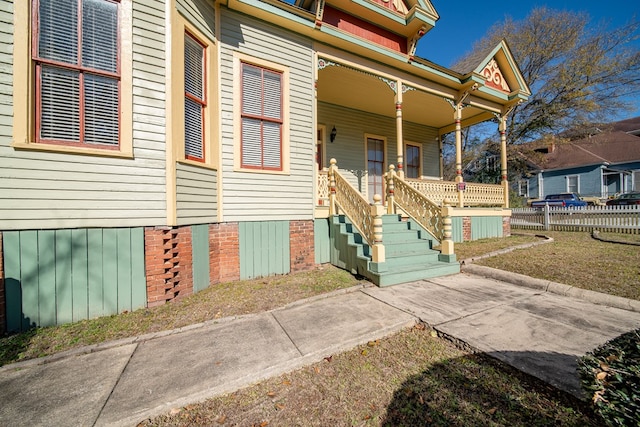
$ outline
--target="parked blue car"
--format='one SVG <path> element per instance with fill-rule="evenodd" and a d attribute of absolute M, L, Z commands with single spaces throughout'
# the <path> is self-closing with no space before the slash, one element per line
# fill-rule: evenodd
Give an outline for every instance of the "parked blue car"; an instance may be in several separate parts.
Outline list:
<path fill-rule="evenodd" d="M 535 208 L 542 208 L 546 205 L 553 207 L 585 207 L 589 204 L 586 201 L 582 200 L 578 194 L 574 193 L 561 193 L 559 194 L 555 194 L 547 195 L 544 200 L 538 200 L 531 203 L 531 206 Z"/>

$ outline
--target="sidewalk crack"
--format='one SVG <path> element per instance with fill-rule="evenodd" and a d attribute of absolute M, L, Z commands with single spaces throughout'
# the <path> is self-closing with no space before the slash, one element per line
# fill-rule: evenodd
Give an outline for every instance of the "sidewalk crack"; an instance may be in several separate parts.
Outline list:
<path fill-rule="evenodd" d="M 289 334 L 288 332 L 283 326 L 273 312 L 269 312 L 269 313 L 279 326 L 285 334 L 295 348 L 299 355 L 303 358 L 304 354 L 297 345 Z"/>
<path fill-rule="evenodd" d="M 119 383 L 122 378 L 123 374 L 127 368 L 131 361 L 138 348 L 139 343 L 135 343 L 135 347 L 131 353 L 127 361 L 124 365 L 120 372 L 116 381 L 100 409 L 92 425 L 92 426 L 96 426 L 101 417 L 106 406 L 113 394 Z"/>

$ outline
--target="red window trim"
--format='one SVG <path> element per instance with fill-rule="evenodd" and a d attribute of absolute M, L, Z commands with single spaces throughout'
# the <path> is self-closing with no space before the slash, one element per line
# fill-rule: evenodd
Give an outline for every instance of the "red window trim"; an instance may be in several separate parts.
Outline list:
<path fill-rule="evenodd" d="M 101 0 L 117 5 L 116 36 L 116 73 L 82 66 L 82 46 L 81 42 L 82 34 L 82 0 L 77 0 L 78 6 L 77 19 L 79 23 L 78 28 L 78 55 L 76 64 L 57 61 L 39 57 L 38 53 L 39 49 L 39 0 L 32 0 L 32 9 L 31 13 L 32 23 L 31 39 L 32 50 L 31 54 L 32 60 L 35 65 L 35 143 L 59 145 L 73 147 L 91 148 L 103 150 L 120 150 L 122 117 L 121 104 L 122 98 L 121 75 L 121 29 L 120 25 L 121 17 L 121 0 Z M 52 139 L 44 139 L 40 137 L 41 127 L 41 72 L 43 64 L 79 72 L 80 120 L 79 141 L 75 141 Z M 85 134 L 84 95 L 84 78 L 85 74 L 92 74 L 117 79 L 118 97 L 117 101 L 118 131 L 118 145 L 92 144 L 83 142 Z"/>
<path fill-rule="evenodd" d="M 206 53 L 207 45 L 201 42 L 199 38 L 189 31 L 185 29 L 185 35 L 197 43 L 202 47 L 203 54 L 201 72 L 202 70 L 203 86 L 203 99 L 200 99 L 186 92 L 186 86 L 185 89 L 185 97 L 200 104 L 202 121 L 201 126 L 202 131 L 201 140 L 202 158 L 192 156 L 185 154 L 186 159 L 204 163 L 206 159 L 205 134 L 205 114 L 207 105 L 207 101 L 206 97 L 207 93 L 207 67 L 206 69 L 207 60 Z M 185 141 L 185 150 L 186 148 L 186 139 Z M 185 75 L 186 77 L 186 70 Z"/>
<path fill-rule="evenodd" d="M 264 166 L 264 137 L 263 126 L 261 125 L 260 136 L 260 141 L 261 165 L 259 166 L 244 164 L 244 145 L 241 136 L 240 151 L 240 158 L 241 168 L 248 169 L 274 171 L 283 171 L 283 126 L 284 122 L 283 115 L 283 93 L 282 89 L 283 85 L 283 73 L 282 71 L 260 66 L 247 62 L 241 61 L 241 103 L 240 114 L 241 118 L 240 123 L 241 128 L 240 135 L 242 134 L 242 119 L 247 118 L 260 120 L 261 124 L 266 121 L 279 124 L 279 144 L 280 146 L 279 167 L 268 167 Z M 262 111 L 264 114 L 264 70 L 278 74 L 280 77 L 280 103 L 281 117 L 278 119 L 261 115 L 257 115 L 244 113 L 244 106 L 242 102 L 244 85 L 243 80 L 244 73 L 243 72 L 245 66 L 253 67 L 260 70 L 261 74 L 261 89 Z"/>

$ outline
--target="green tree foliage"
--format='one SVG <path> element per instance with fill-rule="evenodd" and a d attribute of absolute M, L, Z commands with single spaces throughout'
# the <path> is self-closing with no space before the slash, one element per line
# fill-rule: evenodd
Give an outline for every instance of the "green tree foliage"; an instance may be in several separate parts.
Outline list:
<path fill-rule="evenodd" d="M 535 139 L 548 132 L 556 132 L 588 123 L 607 121 L 629 107 L 629 96 L 640 93 L 640 49 L 632 47 L 630 42 L 640 37 L 640 23 L 633 19 L 626 25 L 609 30 L 604 23 L 595 27 L 589 27 L 589 18 L 587 14 L 555 10 L 542 7 L 533 9 L 527 17 L 520 22 L 509 18 L 493 26 L 485 37 L 475 44 L 473 52 L 489 50 L 497 45 L 501 39 L 506 40 L 525 79 L 532 91 L 529 101 L 518 106 L 509 118 L 507 131 L 508 143 L 513 144 Z"/>

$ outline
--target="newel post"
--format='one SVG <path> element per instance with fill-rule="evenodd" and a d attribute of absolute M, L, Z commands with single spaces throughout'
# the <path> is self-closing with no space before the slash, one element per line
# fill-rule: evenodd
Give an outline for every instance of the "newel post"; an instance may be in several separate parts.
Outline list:
<path fill-rule="evenodd" d="M 381 263 L 385 262 L 385 248 L 382 242 L 383 240 L 383 228 L 382 217 L 385 213 L 385 209 L 381 202 L 382 198 L 378 193 L 373 196 L 374 202 L 371 206 L 371 214 L 373 218 L 373 233 L 372 262 Z"/>
<path fill-rule="evenodd" d="M 394 165 L 389 165 L 389 171 L 386 175 L 387 181 L 387 214 L 393 214 L 395 209 L 394 201 L 394 197 L 395 187 L 394 182 L 396 174 Z"/>
<path fill-rule="evenodd" d="M 329 186 L 329 214 L 332 216 L 337 214 L 336 205 L 336 184 L 335 173 L 337 170 L 337 162 L 335 158 L 331 158 L 330 161 L 330 165 L 328 170 Z"/>
<path fill-rule="evenodd" d="M 455 261 L 454 244 L 452 237 L 452 222 L 451 217 L 454 209 L 450 205 L 450 200 L 444 199 L 441 213 L 443 220 L 443 238 L 441 244 L 441 252 L 440 257 L 442 261 L 453 262 Z"/>

